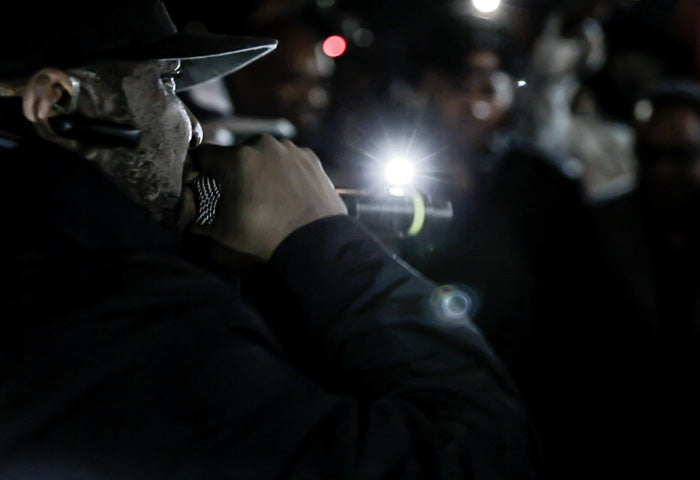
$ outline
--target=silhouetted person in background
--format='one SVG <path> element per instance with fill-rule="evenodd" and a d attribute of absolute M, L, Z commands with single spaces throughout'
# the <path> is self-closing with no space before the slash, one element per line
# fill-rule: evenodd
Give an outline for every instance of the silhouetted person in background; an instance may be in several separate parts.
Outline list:
<path fill-rule="evenodd" d="M 510 131 L 507 121 L 503 130 L 506 141 L 496 148 L 484 141 L 488 136 L 471 135 L 470 129 L 462 125 L 462 142 L 482 146 L 474 150 L 464 149 L 462 161 L 473 173 L 473 188 L 456 214 L 453 230 L 444 245 L 437 245 L 434 254 L 418 267 L 437 282 L 454 284 L 472 298 L 475 320 L 507 363 L 531 408 L 544 441 L 548 478 L 589 478 L 609 464 L 610 471 L 623 472 L 629 458 L 618 453 L 630 447 L 631 432 L 616 423 L 624 402 L 617 397 L 631 389 L 632 379 L 620 378 L 626 347 L 620 343 L 622 328 L 617 317 L 617 306 L 607 307 L 611 300 L 617 300 L 606 286 L 609 281 L 596 241 L 593 219 L 579 179 L 565 174 L 561 151 L 545 148 L 532 137 L 524 137 Z M 525 87 L 515 93 L 524 104 L 531 99 Z M 551 59 L 559 53 L 556 44 Z M 459 124 L 452 123 L 452 129 L 457 132 Z"/>
<path fill-rule="evenodd" d="M 635 189 L 627 195 L 598 206 L 594 210 L 598 238 L 617 300 L 624 330 L 620 332 L 620 350 L 627 353 L 627 358 L 620 358 L 637 385 L 637 397 L 630 396 L 630 405 L 641 415 L 652 412 L 639 435 L 647 440 L 649 455 L 658 460 L 655 466 L 661 474 L 680 474 L 687 469 L 697 473 L 694 456 L 699 444 L 693 435 L 699 425 L 696 379 L 700 370 L 700 165 L 700 86 L 688 80 L 668 79 L 652 88 L 641 100 L 646 117 L 641 119 L 637 127 L 638 139 L 636 144 L 638 183 Z"/>

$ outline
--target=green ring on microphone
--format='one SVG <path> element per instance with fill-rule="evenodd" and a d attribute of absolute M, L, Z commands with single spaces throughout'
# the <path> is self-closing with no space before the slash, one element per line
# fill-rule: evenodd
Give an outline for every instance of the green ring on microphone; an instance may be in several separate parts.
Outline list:
<path fill-rule="evenodd" d="M 411 194 L 414 210 L 413 220 L 412 223 L 406 232 L 408 236 L 414 236 L 418 235 L 424 226 L 426 215 L 426 207 L 422 196 L 413 186 L 411 189 Z"/>

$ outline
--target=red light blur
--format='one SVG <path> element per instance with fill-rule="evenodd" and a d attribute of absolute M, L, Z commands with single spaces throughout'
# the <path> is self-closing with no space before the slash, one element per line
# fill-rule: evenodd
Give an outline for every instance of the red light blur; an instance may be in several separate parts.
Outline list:
<path fill-rule="evenodd" d="M 328 56 L 332 58 L 336 58 L 342 55 L 345 51 L 347 47 L 347 43 L 343 37 L 336 35 L 334 35 L 329 37 L 323 42 L 322 47 L 323 52 Z"/>

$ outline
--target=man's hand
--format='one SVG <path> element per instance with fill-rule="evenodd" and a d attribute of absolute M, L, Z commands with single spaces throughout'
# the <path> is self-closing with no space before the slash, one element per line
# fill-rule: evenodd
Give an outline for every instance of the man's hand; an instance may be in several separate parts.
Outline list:
<path fill-rule="evenodd" d="M 203 145 L 190 153 L 202 176 L 215 179 L 221 185 L 221 196 L 218 202 L 214 222 L 207 226 L 190 225 L 188 230 L 192 233 L 210 238 L 223 247 L 267 261 L 282 241 L 295 230 L 318 219 L 330 216 L 347 214 L 347 208 L 335 190 L 332 183 L 323 170 L 319 159 L 310 149 L 298 147 L 288 140 L 279 141 L 268 135 L 264 135 L 252 143 L 237 147 L 221 147 L 210 145 Z"/>

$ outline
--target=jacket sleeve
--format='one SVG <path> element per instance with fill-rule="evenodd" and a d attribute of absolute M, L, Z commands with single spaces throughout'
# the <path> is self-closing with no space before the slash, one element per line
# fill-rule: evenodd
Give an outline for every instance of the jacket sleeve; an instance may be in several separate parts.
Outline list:
<path fill-rule="evenodd" d="M 440 309 L 438 288 L 389 252 L 352 218 L 340 216 L 322 219 L 295 232 L 276 251 L 270 264 L 297 301 L 301 315 L 278 320 L 292 323 L 306 357 L 320 384 L 338 394 L 353 398 L 355 448 L 348 450 L 340 471 L 353 472 L 352 478 L 389 478 L 398 470 L 402 478 L 529 478 L 535 474 L 538 455 L 534 435 L 519 397 L 507 375 L 475 326 L 465 316 L 449 317 Z"/>
<path fill-rule="evenodd" d="M 539 451 L 524 408 L 501 367 L 471 321 L 442 319 L 428 302 L 435 286 L 411 272 L 349 218 L 335 217 L 315 222 L 292 234 L 277 250 L 270 264 L 298 298 L 303 316 L 276 320 L 293 322 L 317 368 L 311 373 L 291 361 L 267 323 L 240 301 L 228 285 L 210 274 L 165 254 L 80 258 L 64 256 L 46 268 L 41 262 L 14 278 L 8 298 L 12 308 L 2 337 L 3 387 L 0 403 L 0 478 L 28 478 L 120 480 L 263 479 L 536 479 Z"/>

